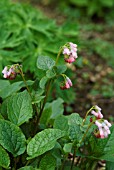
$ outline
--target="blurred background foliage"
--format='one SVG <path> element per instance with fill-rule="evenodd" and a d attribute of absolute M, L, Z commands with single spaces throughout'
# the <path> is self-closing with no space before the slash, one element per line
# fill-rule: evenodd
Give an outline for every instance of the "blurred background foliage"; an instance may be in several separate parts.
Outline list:
<path fill-rule="evenodd" d="M 92 105 L 97 104 L 103 107 L 104 113 L 109 113 L 113 116 L 114 94 L 114 44 L 113 46 L 114 38 L 113 34 L 114 30 L 114 0 L 57 0 L 30 0 L 18 1 L 2 0 L 0 3 L 0 73 L 6 64 L 21 63 L 28 79 L 34 80 L 36 77 L 40 80 L 44 75 L 43 71 L 37 68 L 36 65 L 37 57 L 40 55 L 50 56 L 55 60 L 60 46 L 69 41 L 77 43 L 78 47 L 78 58 L 74 65 L 68 65 L 67 75 L 73 80 L 74 87 L 67 91 L 61 91 L 58 82 L 55 82 L 50 100 L 59 96 L 64 99 L 66 108 L 66 114 L 74 111 L 82 113 Z M 2 73 L 0 82 L 2 87 L 3 82 Z M 63 60 L 61 56 L 60 64 L 64 64 Z M 16 81 L 20 80 L 19 76 Z M 3 93 L 1 89 L 0 94 Z"/>

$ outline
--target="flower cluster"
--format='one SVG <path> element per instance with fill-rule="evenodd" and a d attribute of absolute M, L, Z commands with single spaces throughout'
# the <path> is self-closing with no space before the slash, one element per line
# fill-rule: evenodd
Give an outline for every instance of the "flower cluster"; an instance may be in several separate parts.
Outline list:
<path fill-rule="evenodd" d="M 10 66 L 5 66 L 5 67 L 2 72 L 3 73 L 3 77 L 11 80 L 15 79 L 15 78 L 17 74 L 18 73 L 19 73 L 17 66 L 16 64 L 16 66 L 14 65 Z"/>
<path fill-rule="evenodd" d="M 98 119 L 102 119 L 103 117 L 102 113 L 101 112 L 101 108 L 96 105 L 95 107 L 94 105 L 94 110 L 91 111 L 91 115 L 92 114 Z"/>
<path fill-rule="evenodd" d="M 65 81 L 61 84 L 60 88 L 63 90 L 68 89 L 72 86 L 72 83 L 70 79 L 66 76 Z"/>
<path fill-rule="evenodd" d="M 77 54 L 77 45 L 71 42 L 69 43 L 67 43 L 69 44 L 65 46 L 63 50 L 64 58 L 65 62 L 70 63 L 74 62 L 77 57 L 78 57 Z"/>
<path fill-rule="evenodd" d="M 96 134 L 94 135 L 98 138 L 107 138 L 110 133 L 110 129 L 108 129 L 112 126 L 111 125 L 107 120 L 97 121 L 96 119 L 95 124 L 98 128 L 98 130 Z"/>
<path fill-rule="evenodd" d="M 94 133 L 94 135 L 98 138 L 107 138 L 110 133 L 110 129 L 108 129 L 112 126 L 111 125 L 108 121 L 103 119 L 103 116 L 101 112 L 101 108 L 96 105 L 97 106 L 92 107 L 95 109 L 91 111 L 91 115 L 92 113 L 95 117 L 95 124 L 98 128 Z M 93 121 L 91 118 L 90 121 Z"/>

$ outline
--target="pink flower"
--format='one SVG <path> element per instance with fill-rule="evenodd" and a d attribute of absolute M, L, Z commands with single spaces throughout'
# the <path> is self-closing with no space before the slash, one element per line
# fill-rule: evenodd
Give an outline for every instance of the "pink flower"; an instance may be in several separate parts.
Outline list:
<path fill-rule="evenodd" d="M 112 123 L 110 123 L 106 120 L 104 120 L 105 124 L 109 127 L 113 126 L 110 124 Z"/>
<path fill-rule="evenodd" d="M 95 121 L 95 125 L 98 127 L 98 131 L 96 135 L 96 133 L 94 133 L 96 137 L 101 138 L 107 138 L 110 133 L 111 133 L 109 128 L 105 122 L 107 122 L 107 120 L 103 120 L 105 121 L 100 123 L 99 121 Z M 108 123 L 110 124 L 109 121 Z"/>
<path fill-rule="evenodd" d="M 99 111 L 103 110 L 101 108 L 96 105 L 95 106 L 95 110 L 99 112 Z"/>
<path fill-rule="evenodd" d="M 66 77 L 66 79 L 69 85 L 72 86 L 72 82 L 69 77 Z"/>
<path fill-rule="evenodd" d="M 98 119 L 102 119 L 103 117 L 102 113 L 101 112 L 101 108 L 100 108 L 97 106 L 93 107 L 95 108 L 95 112 L 94 110 L 91 111 L 91 115 L 92 114 Z"/>
<path fill-rule="evenodd" d="M 68 48 L 64 48 L 63 53 L 63 54 L 68 55 L 70 55 L 70 50 Z"/>
<path fill-rule="evenodd" d="M 65 62 L 70 63 L 74 62 L 75 60 L 75 58 L 74 57 L 70 57 L 68 58 L 64 58 Z"/>
<path fill-rule="evenodd" d="M 103 129 L 101 128 L 99 128 L 100 138 L 105 138 Z"/>
<path fill-rule="evenodd" d="M 66 89 L 69 89 L 72 85 L 72 84 L 71 80 L 67 77 L 66 76 L 66 81 L 62 83 L 63 84 L 59 87 L 63 90 Z"/>
<path fill-rule="evenodd" d="M 64 58 L 65 62 L 71 63 L 75 61 L 75 60 L 78 56 L 77 55 L 77 45 L 70 42 L 69 44 L 68 42 L 68 48 L 66 45 L 63 50 Z"/>
<path fill-rule="evenodd" d="M 3 72 L 2 70 L 3 76 L 4 78 L 8 78 L 8 67 L 6 66 L 3 70 Z"/>
<path fill-rule="evenodd" d="M 100 127 L 101 129 L 102 125 L 99 121 L 95 121 L 95 123 L 98 127 L 99 129 Z"/>
<path fill-rule="evenodd" d="M 96 117 L 98 117 L 98 113 L 93 110 L 92 109 L 91 114 L 92 114 Z"/>
<path fill-rule="evenodd" d="M 9 68 L 7 66 L 3 69 L 2 74 L 3 72 L 3 77 L 11 80 L 15 79 L 15 78 L 17 74 L 13 65 Z"/>

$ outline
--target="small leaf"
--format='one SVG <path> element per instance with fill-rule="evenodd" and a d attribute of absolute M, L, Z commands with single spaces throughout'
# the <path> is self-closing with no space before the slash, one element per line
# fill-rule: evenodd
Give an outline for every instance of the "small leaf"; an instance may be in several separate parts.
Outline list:
<path fill-rule="evenodd" d="M 10 163 L 10 159 L 8 153 L 4 150 L 6 149 L 3 149 L 0 145 L 0 166 L 7 169 L 8 168 Z"/>
<path fill-rule="evenodd" d="M 55 170 L 56 164 L 56 160 L 52 155 L 48 153 L 49 154 L 47 154 L 41 159 L 40 163 L 39 168 L 41 168 L 41 170 Z"/>
<path fill-rule="evenodd" d="M 39 85 L 40 87 L 40 88 L 44 89 L 46 84 L 48 80 L 48 79 L 45 75 L 40 81 Z"/>
<path fill-rule="evenodd" d="M 44 153 L 50 150 L 54 147 L 57 140 L 58 139 L 64 136 L 65 135 L 64 132 L 60 131 L 62 130 L 54 129 L 46 129 L 36 134 L 34 138 L 31 139 L 27 147 L 27 152 L 29 156 L 28 159 L 33 159 L 33 158 L 43 154 Z"/>
<path fill-rule="evenodd" d="M 22 154 L 22 152 L 23 154 L 26 148 L 26 140 L 24 135 L 20 129 L 20 128 L 15 125 L 12 123 L 8 121 L 1 119 L 0 120 L 0 144 L 6 149 L 14 155 L 14 157 L 15 157 Z"/>
<path fill-rule="evenodd" d="M 54 69 L 56 72 L 56 74 L 60 74 L 64 73 L 67 69 L 67 66 L 65 65 L 57 65 L 59 66 L 55 66 Z"/>
<path fill-rule="evenodd" d="M 7 112 L 9 120 L 13 123 L 19 126 L 30 119 L 31 117 L 32 119 L 32 111 L 33 113 L 32 107 L 31 98 L 27 91 L 23 91 L 23 92 L 18 93 L 6 99 L 7 101 L 7 106 L 6 104 L 7 110 Z"/>
<path fill-rule="evenodd" d="M 65 153 L 70 153 L 72 149 L 73 144 L 72 143 L 68 143 L 64 145 L 63 149 Z"/>
<path fill-rule="evenodd" d="M 39 56 L 37 62 L 37 66 L 39 69 L 46 70 L 50 69 L 55 65 L 55 61 L 49 57 L 47 56 Z"/>
<path fill-rule="evenodd" d="M 52 70 L 47 70 L 46 75 L 48 78 L 52 78 L 56 76 L 56 74 L 54 70 L 55 69 L 50 69 Z"/>

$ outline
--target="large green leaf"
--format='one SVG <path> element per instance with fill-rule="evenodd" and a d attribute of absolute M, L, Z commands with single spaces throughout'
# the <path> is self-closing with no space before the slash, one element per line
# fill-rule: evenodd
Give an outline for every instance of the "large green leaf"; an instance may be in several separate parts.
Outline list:
<path fill-rule="evenodd" d="M 109 138 L 101 139 L 96 139 L 95 137 L 91 137 L 90 143 L 91 145 L 91 151 L 92 149 L 91 153 L 91 156 L 93 156 L 97 158 L 98 159 L 106 160 L 112 162 L 114 162 L 114 124 L 111 128 L 111 134 L 107 137 Z"/>
<path fill-rule="evenodd" d="M 31 159 L 40 155 L 41 155 L 47 151 L 51 150 L 54 147 L 57 140 L 58 139 L 64 136 L 65 135 L 64 132 L 60 131 L 62 130 L 56 129 L 46 129 L 36 134 L 34 138 L 32 138 L 28 144 L 27 148 L 27 152 L 29 156 L 28 159 Z"/>
<path fill-rule="evenodd" d="M 20 129 L 20 128 L 15 125 L 12 123 L 8 121 L 1 119 L 0 120 L 0 144 L 6 149 L 14 155 L 15 157 L 22 154 L 22 152 L 23 154 L 26 148 L 26 140 L 24 135 Z"/>
<path fill-rule="evenodd" d="M 47 56 L 39 56 L 37 62 L 37 67 L 40 69 L 44 70 L 53 69 L 51 68 L 55 65 L 55 61 L 49 57 Z"/>
<path fill-rule="evenodd" d="M 56 160 L 52 155 L 48 153 L 49 154 L 47 154 L 41 159 L 40 163 L 39 168 L 41 168 L 41 170 L 55 170 L 56 164 Z"/>
<path fill-rule="evenodd" d="M 3 149 L 0 145 L 0 166 L 4 168 L 8 168 L 10 163 L 10 159 L 8 153 L 4 150 L 6 149 Z"/>
<path fill-rule="evenodd" d="M 13 95 L 10 97 L 6 99 L 7 101 L 7 102 L 5 101 L 3 104 L 3 105 L 6 104 L 7 112 L 9 120 L 13 123 L 19 126 L 30 119 L 31 117 L 32 119 L 32 114 L 33 110 L 32 109 L 31 98 L 28 92 L 26 91 L 18 93 L 14 95 Z"/>

